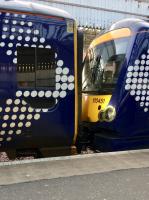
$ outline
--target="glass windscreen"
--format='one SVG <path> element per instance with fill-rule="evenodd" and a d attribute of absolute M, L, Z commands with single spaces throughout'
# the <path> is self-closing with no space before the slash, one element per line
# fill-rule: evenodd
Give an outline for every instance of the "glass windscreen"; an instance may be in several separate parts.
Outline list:
<path fill-rule="evenodd" d="M 96 47 L 90 48 L 87 51 L 87 52 L 86 56 L 84 60 L 84 65 L 82 77 L 82 82 L 83 80 L 82 86 L 83 92 L 101 92 L 108 93 L 112 92 L 116 85 L 119 74 L 120 68 L 122 64 L 124 61 L 127 47 L 129 39 L 129 37 L 124 37 L 126 38 L 122 38 L 111 40 L 95 46 Z"/>

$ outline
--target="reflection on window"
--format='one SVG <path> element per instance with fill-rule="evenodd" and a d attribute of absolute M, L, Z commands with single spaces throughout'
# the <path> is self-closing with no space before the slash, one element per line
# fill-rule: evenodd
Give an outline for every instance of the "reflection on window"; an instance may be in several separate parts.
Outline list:
<path fill-rule="evenodd" d="M 32 88 L 30 89 L 37 88 L 49 89 L 51 90 L 55 88 L 55 66 L 56 66 L 54 57 L 55 55 L 54 51 L 50 49 L 39 48 L 27 47 L 18 47 L 17 50 L 17 58 L 18 62 L 17 67 L 17 79 L 19 87 L 24 88 Z"/>
<path fill-rule="evenodd" d="M 35 48 L 18 47 L 17 50 L 17 62 L 18 60 L 17 69 L 17 79 L 19 87 L 24 88 L 34 88 L 35 86 Z"/>
<path fill-rule="evenodd" d="M 108 92 L 113 90 L 117 81 L 120 69 L 121 66 L 124 61 L 128 42 L 130 38 L 122 38 L 120 39 L 112 40 L 99 45 L 94 48 L 88 50 L 84 63 L 83 75 L 82 79 L 83 81 L 82 88 L 83 86 L 83 91 L 104 91 L 108 90 Z"/>

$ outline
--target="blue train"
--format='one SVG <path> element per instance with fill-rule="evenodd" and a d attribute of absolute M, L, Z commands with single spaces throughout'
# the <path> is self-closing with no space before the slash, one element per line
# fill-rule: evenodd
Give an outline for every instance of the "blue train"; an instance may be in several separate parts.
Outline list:
<path fill-rule="evenodd" d="M 52 7 L 34 3 L 22 1 L 1 1 L 0 4 L 0 147 L 1 151 L 8 151 L 14 149 L 38 149 L 47 147 L 56 148 L 71 147 L 75 144 L 77 136 L 78 118 L 78 96 L 77 67 L 79 62 L 82 61 L 81 55 L 81 48 L 77 52 L 77 45 L 82 43 L 82 36 L 80 41 L 75 20 L 66 12 Z M 80 58 L 76 56 L 79 51 Z"/>
<path fill-rule="evenodd" d="M 82 66 L 83 39 L 82 34 L 78 32 L 75 20 L 66 12 L 55 8 L 34 3 L 14 0 L 15 1 L 0 1 L 0 67 L 0 151 L 6 151 L 9 155 L 13 152 L 29 149 L 40 150 L 40 152 L 47 148 L 55 149 L 59 149 L 59 154 L 64 149 L 70 149 L 77 146 L 79 151 L 83 144 L 93 145 L 94 149 L 102 151 L 112 151 L 130 149 L 145 148 L 149 148 L 149 127 L 148 122 L 149 100 L 149 23 L 142 20 L 132 19 L 123 20 L 114 24 L 105 32 L 94 39 L 88 49 Z"/>
<path fill-rule="evenodd" d="M 88 50 L 84 61 L 83 78 L 82 86 L 83 90 L 82 127 L 82 136 L 86 136 L 88 131 L 88 138 L 91 138 L 94 148 L 103 151 L 113 151 L 130 149 L 149 148 L 149 66 L 149 23 L 145 21 L 137 19 L 125 19 L 112 25 L 109 30 L 95 39 L 91 44 Z"/>

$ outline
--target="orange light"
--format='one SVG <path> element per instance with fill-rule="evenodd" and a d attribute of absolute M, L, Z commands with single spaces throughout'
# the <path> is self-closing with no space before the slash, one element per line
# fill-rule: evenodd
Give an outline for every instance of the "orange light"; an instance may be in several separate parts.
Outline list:
<path fill-rule="evenodd" d="M 121 28 L 123 29 L 119 29 L 111 31 L 100 36 L 94 40 L 93 41 L 90 46 L 90 47 L 94 47 L 102 43 L 112 40 L 122 38 L 131 36 L 132 34 L 131 30 L 128 28 Z"/>

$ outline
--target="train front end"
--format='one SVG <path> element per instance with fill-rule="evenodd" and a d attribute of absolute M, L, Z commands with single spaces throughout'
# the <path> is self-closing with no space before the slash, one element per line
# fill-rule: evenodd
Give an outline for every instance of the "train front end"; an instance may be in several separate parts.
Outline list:
<path fill-rule="evenodd" d="M 49 147 L 52 148 L 71 147 L 74 143 L 77 131 L 77 95 L 75 79 L 77 60 L 77 34 L 75 21 L 66 12 L 47 6 L 17 1 L 4 2 L 1 6 L 0 19 L 0 105 L 0 145 L 1 151 L 6 151 L 14 149 L 36 149 Z"/>
<path fill-rule="evenodd" d="M 142 20 L 132 19 L 127 19 L 116 23 L 111 27 L 109 31 L 96 38 L 91 44 L 88 50 L 84 61 L 84 65 L 82 77 L 83 81 L 82 90 L 82 136 L 86 135 L 87 138 L 92 144 L 96 150 L 105 151 L 112 151 L 143 148 L 149 147 L 149 125 L 148 121 L 149 117 L 148 111 L 149 103 L 149 30 L 149 23 Z"/>

